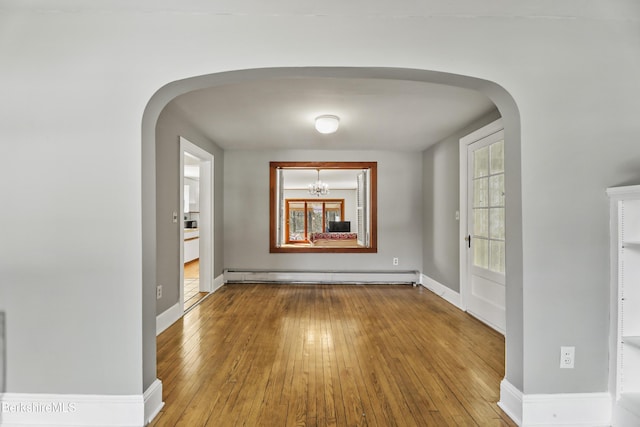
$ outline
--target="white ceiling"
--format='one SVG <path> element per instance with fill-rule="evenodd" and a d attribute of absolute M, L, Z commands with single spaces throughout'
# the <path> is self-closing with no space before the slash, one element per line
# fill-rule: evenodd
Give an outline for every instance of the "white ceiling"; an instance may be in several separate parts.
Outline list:
<path fill-rule="evenodd" d="M 356 178 L 361 170 L 347 169 L 325 169 L 320 171 L 320 180 L 329 185 L 329 190 L 346 189 L 355 189 L 357 186 Z M 284 168 L 283 173 L 284 189 L 302 189 L 307 190 L 309 184 L 314 183 L 318 177 L 318 172 L 314 169 L 288 169 Z"/>
<path fill-rule="evenodd" d="M 177 97 L 172 103 L 185 113 L 188 120 L 224 150 L 289 149 L 397 150 L 410 151 L 421 151 L 445 138 L 495 108 L 494 104 L 484 95 L 476 91 L 450 86 L 413 81 L 374 79 L 301 77 L 257 80 L 236 84 L 222 85 L 195 91 Z M 340 117 L 340 127 L 335 134 L 323 135 L 314 130 L 314 118 L 323 114 L 332 114 Z"/>

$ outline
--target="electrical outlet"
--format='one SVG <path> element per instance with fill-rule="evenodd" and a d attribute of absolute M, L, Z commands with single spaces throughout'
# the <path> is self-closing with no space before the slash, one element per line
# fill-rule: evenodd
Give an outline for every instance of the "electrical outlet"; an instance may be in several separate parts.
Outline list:
<path fill-rule="evenodd" d="M 399 265 L 399 259 L 398 257 L 394 257 L 393 260 L 393 265 L 395 266 Z"/>
<path fill-rule="evenodd" d="M 158 285 L 156 295 L 157 299 L 161 299 L 162 297 L 162 285 Z"/>
<path fill-rule="evenodd" d="M 175 210 L 172 214 L 172 221 L 173 223 L 177 223 L 178 221 L 178 214 Z"/>
<path fill-rule="evenodd" d="M 573 369 L 575 362 L 575 346 L 561 346 L 560 368 L 567 369 Z"/>

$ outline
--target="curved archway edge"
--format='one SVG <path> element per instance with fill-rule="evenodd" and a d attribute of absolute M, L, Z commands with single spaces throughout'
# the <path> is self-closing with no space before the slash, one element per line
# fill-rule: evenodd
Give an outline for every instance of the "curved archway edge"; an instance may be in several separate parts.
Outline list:
<path fill-rule="evenodd" d="M 506 330 L 506 378 L 510 384 L 523 391 L 523 303 L 522 220 L 520 118 L 519 110 L 513 97 L 499 84 L 487 80 L 445 72 L 402 68 L 370 67 L 287 67 L 283 68 L 260 68 L 221 72 L 178 80 L 163 86 L 152 96 L 145 109 L 142 121 L 142 264 L 142 323 L 143 389 L 149 387 L 156 379 L 156 300 L 155 295 L 156 277 L 156 195 L 155 142 L 155 127 L 161 112 L 168 103 L 178 96 L 196 90 L 228 84 L 237 84 L 259 79 L 284 78 L 340 78 L 404 80 L 440 84 L 475 90 L 487 96 L 497 107 L 504 121 L 506 147 L 507 203 L 506 231 L 509 236 L 507 247 L 507 275 L 506 298 L 507 315 Z"/>

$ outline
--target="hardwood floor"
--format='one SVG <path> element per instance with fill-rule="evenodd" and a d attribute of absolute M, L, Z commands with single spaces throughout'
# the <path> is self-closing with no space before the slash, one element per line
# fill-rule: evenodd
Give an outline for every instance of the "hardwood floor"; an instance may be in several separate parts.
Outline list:
<path fill-rule="evenodd" d="M 191 261 L 184 264 L 184 278 L 187 279 L 198 279 L 199 277 L 199 259 L 196 259 Z"/>
<path fill-rule="evenodd" d="M 165 406 L 151 426 L 512 426 L 516 426 L 496 405 L 499 395 L 499 384 L 504 375 L 504 340 L 502 336 L 421 287 L 385 285 L 224 285 L 157 338 L 158 376 L 162 381 Z"/>
<path fill-rule="evenodd" d="M 183 310 L 187 310 L 193 306 L 208 295 L 208 292 L 199 292 L 199 258 L 184 264 L 184 305 Z"/>

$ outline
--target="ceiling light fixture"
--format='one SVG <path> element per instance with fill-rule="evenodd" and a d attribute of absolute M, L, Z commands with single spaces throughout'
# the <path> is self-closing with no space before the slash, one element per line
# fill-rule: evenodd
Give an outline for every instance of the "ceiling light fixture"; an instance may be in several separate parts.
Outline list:
<path fill-rule="evenodd" d="M 317 131 L 323 134 L 330 134 L 336 132 L 338 128 L 339 124 L 339 117 L 334 115 L 320 115 L 315 120 L 315 127 Z"/>
<path fill-rule="evenodd" d="M 309 194 L 319 197 L 322 195 L 326 195 L 329 193 L 329 189 L 328 184 L 324 183 L 320 180 L 320 169 L 317 169 L 317 182 L 309 184 L 308 188 Z"/>

